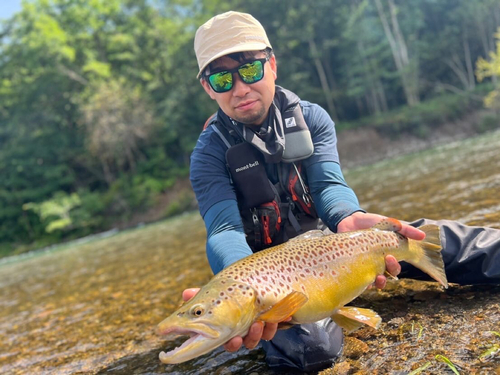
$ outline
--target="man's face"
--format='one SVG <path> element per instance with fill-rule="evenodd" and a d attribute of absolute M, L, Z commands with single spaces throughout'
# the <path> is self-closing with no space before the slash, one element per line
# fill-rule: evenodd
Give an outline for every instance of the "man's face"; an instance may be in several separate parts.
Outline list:
<path fill-rule="evenodd" d="M 264 65 L 264 75 L 262 80 L 251 84 L 247 84 L 243 82 L 237 73 L 233 74 L 233 86 L 231 90 L 221 93 L 217 93 L 213 90 L 205 79 L 200 80 L 203 87 L 210 97 L 217 102 L 219 106 L 225 114 L 233 119 L 246 125 L 253 125 L 258 126 L 262 124 L 267 116 L 275 94 L 275 81 L 277 77 L 277 69 L 274 55 Z M 244 63 L 236 61 L 226 56 L 224 56 L 214 61 L 211 65 L 213 70 L 232 69 L 239 66 Z M 264 52 L 256 52 L 253 57 L 256 59 L 265 57 Z"/>

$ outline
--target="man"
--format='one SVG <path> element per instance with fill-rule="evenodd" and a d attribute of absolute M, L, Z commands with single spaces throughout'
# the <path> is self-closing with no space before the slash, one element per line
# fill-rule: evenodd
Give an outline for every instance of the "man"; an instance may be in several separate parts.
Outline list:
<path fill-rule="evenodd" d="M 234 262 L 263 248 L 276 245 L 310 229 L 328 229 L 334 232 L 342 232 L 372 227 L 382 219 L 380 215 L 363 212 L 356 197 L 345 181 L 340 168 L 334 124 L 324 109 L 314 104 L 299 99 L 294 93 L 275 85 L 277 77 L 277 64 L 270 42 L 261 24 L 249 14 L 229 12 L 214 17 L 199 28 L 195 38 L 195 50 L 199 66 L 198 78 L 205 91 L 219 106 L 219 111 L 206 124 L 191 157 L 191 180 L 207 230 L 207 256 L 214 274 Z M 315 371 L 330 366 L 341 353 L 343 342 L 342 331 L 329 318 L 320 322 L 298 326 L 277 333 L 277 325 L 257 322 L 252 325 L 246 337 L 234 337 L 225 346 L 227 351 L 237 351 L 243 344 L 248 348 L 254 348 L 262 338 L 268 364 L 273 368 Z M 410 225 L 404 224 L 401 234 L 416 240 L 424 239 L 424 233 Z M 400 274 L 401 266 L 389 255 L 386 259 L 387 272 L 392 275 Z M 376 287 L 383 288 L 387 279 L 380 274 L 374 281 Z M 187 289 L 182 296 L 187 300 L 196 293 L 198 289 Z M 454 252 L 446 263 L 453 263 L 458 257 Z M 460 261 L 456 261 L 457 274 L 461 274 Z M 500 265 L 498 253 L 494 261 Z"/>

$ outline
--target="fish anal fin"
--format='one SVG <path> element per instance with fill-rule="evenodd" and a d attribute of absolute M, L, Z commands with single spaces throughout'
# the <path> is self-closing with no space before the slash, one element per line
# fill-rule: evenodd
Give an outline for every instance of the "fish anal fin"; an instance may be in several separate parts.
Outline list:
<path fill-rule="evenodd" d="M 349 333 L 354 331 L 359 328 L 363 325 L 367 325 L 373 328 L 377 329 L 380 325 L 381 321 L 381 317 L 374 311 L 369 309 L 359 308 L 350 306 L 346 307 L 339 308 L 336 312 L 332 317 L 332 320 Z"/>
<path fill-rule="evenodd" d="M 291 316 L 296 312 L 307 302 L 308 298 L 305 294 L 300 292 L 294 291 L 278 302 L 265 312 L 258 317 L 258 320 L 271 323 L 278 323 L 283 321 L 287 318 Z"/>
<path fill-rule="evenodd" d="M 381 221 L 373 226 L 372 229 L 376 229 L 380 230 L 397 232 L 401 230 L 402 229 L 402 225 L 400 221 L 396 219 L 392 218 L 386 218 Z"/>

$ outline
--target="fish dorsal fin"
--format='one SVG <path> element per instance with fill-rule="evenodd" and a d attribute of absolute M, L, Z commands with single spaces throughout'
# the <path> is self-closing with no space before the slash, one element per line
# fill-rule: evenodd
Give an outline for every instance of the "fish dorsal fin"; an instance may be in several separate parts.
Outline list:
<path fill-rule="evenodd" d="M 293 291 L 285 297 L 270 308 L 270 309 L 259 316 L 258 319 L 259 320 L 272 323 L 278 323 L 293 315 L 297 311 L 307 302 L 308 298 L 305 294 L 301 293 L 302 292 Z"/>
<path fill-rule="evenodd" d="M 376 329 L 380 326 L 381 321 L 381 317 L 374 311 L 369 309 L 359 308 L 350 306 L 346 307 L 339 308 L 336 312 L 332 317 L 332 320 L 347 331 L 349 333 L 354 331 L 359 328 L 364 324 Z"/>
<path fill-rule="evenodd" d="M 392 218 L 386 218 L 381 221 L 373 226 L 372 229 L 376 229 L 380 230 L 397 232 L 401 230 L 402 226 L 401 222 L 396 219 Z"/>
<path fill-rule="evenodd" d="M 301 240 L 306 239 L 316 238 L 325 236 L 325 233 L 321 230 L 310 230 L 291 239 L 289 241 Z"/>

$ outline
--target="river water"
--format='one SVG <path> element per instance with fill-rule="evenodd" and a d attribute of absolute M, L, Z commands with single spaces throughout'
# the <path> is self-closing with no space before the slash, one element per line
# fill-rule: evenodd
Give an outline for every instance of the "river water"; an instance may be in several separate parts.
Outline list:
<path fill-rule="evenodd" d="M 63 246 L 4 261 L 0 265 L 0 374 L 268 374 L 261 349 L 228 353 L 220 349 L 182 365 L 163 365 L 157 358 L 161 350 L 171 349 L 180 342 L 168 343 L 155 335 L 155 325 L 180 305 L 182 289 L 204 285 L 212 275 L 204 254 L 205 229 L 198 213 L 189 213 L 176 218 L 88 242 Z M 454 287 L 445 293 L 433 283 L 393 281 L 384 291 L 369 291 L 359 299 L 363 305 L 375 307 L 385 321 L 379 333 L 363 328 L 348 338 L 345 354 L 334 368 L 324 374 L 378 373 L 404 374 L 426 365 L 425 373 L 452 373 L 450 367 L 435 357 L 440 354 L 450 359 L 461 373 L 492 374 L 500 372 L 500 287 Z M 346 179 L 357 193 L 362 206 L 368 211 L 408 220 L 424 217 L 435 219 L 456 219 L 468 224 L 500 228 L 500 131 L 422 152 L 347 171 Z"/>

